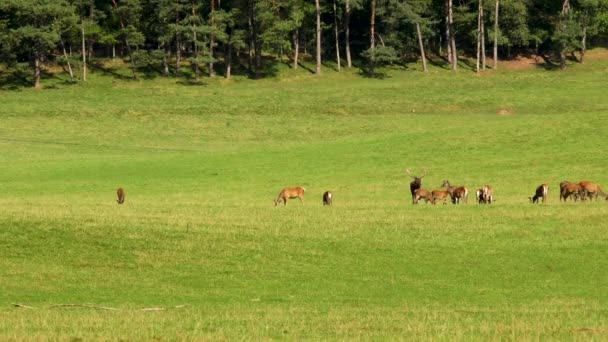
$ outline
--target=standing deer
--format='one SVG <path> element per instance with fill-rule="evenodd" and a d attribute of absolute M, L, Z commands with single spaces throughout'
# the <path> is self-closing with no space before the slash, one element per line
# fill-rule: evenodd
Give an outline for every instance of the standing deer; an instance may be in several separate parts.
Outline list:
<path fill-rule="evenodd" d="M 588 181 L 582 181 L 578 184 L 581 186 L 581 193 L 584 199 L 588 197 L 590 201 L 591 200 L 595 198 L 596 200 L 599 195 L 606 197 L 608 197 L 602 190 L 600 186 L 598 184 Z"/>
<path fill-rule="evenodd" d="M 491 204 L 492 204 L 494 200 L 493 195 L 493 189 L 491 186 L 487 185 L 485 185 L 482 189 L 481 195 L 481 199 L 480 203 Z"/>
<path fill-rule="evenodd" d="M 305 189 L 306 188 L 300 187 L 288 187 L 283 189 L 275 200 L 275 206 L 276 206 L 282 201 L 285 206 L 286 206 L 287 202 L 288 199 L 297 198 L 299 198 L 302 204 L 303 204 L 303 200 Z"/>
<path fill-rule="evenodd" d="M 535 195 L 533 197 L 529 197 L 531 203 L 539 203 L 539 198 L 542 198 L 542 203 L 545 203 L 548 197 L 548 184 L 545 183 L 538 186 L 535 191 Z M 561 193 L 560 196 L 561 198 Z"/>
<path fill-rule="evenodd" d="M 450 194 L 448 191 L 442 190 L 433 190 L 431 194 L 432 198 L 432 204 L 435 205 L 438 199 L 439 200 L 443 200 L 443 205 L 447 204 L 447 200 L 450 196 Z"/>
<path fill-rule="evenodd" d="M 330 191 L 325 191 L 322 198 L 323 200 L 323 206 L 330 206 L 332 205 L 333 193 Z"/>
<path fill-rule="evenodd" d="M 483 188 L 478 188 L 476 191 L 476 201 L 480 204 L 484 203 L 483 202 Z"/>
<path fill-rule="evenodd" d="M 567 181 L 563 181 L 559 183 L 560 191 L 560 203 L 563 199 L 564 202 L 566 200 L 563 196 L 565 192 L 565 188 L 566 188 L 568 184 L 572 184 L 572 182 Z"/>
<path fill-rule="evenodd" d="M 410 188 L 412 197 L 412 202 L 415 203 L 415 190 L 421 188 L 422 184 L 422 180 L 425 175 L 425 170 L 422 170 L 422 175 L 420 176 L 416 176 L 411 173 L 410 169 L 406 169 L 406 173 L 413 178 L 413 180 L 410 184 Z"/>
<path fill-rule="evenodd" d="M 125 196 L 126 196 L 124 189 L 120 187 L 120 188 L 117 189 L 117 203 L 119 204 L 123 204 L 125 200 Z"/>
<path fill-rule="evenodd" d="M 419 199 L 425 199 L 425 203 L 432 202 L 432 196 L 431 192 L 430 192 L 425 189 L 421 188 L 414 190 L 414 204 L 419 204 L 417 203 L 421 200 Z"/>
<path fill-rule="evenodd" d="M 464 203 L 468 202 L 467 197 L 468 199 L 468 189 L 464 186 L 451 186 L 448 180 L 445 180 L 442 185 L 450 195 L 452 203 L 455 204 L 459 204 L 464 198 Z"/>
<path fill-rule="evenodd" d="M 561 190 L 560 191 L 560 202 L 562 198 L 565 201 L 570 197 L 572 196 L 575 202 L 580 198 L 582 198 L 582 195 L 583 189 L 580 184 L 565 182 L 567 183 L 562 182 L 562 183 L 560 183 Z"/>

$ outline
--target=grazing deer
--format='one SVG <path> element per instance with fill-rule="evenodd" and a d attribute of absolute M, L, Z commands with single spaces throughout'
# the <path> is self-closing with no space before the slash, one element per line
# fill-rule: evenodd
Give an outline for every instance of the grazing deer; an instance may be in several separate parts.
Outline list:
<path fill-rule="evenodd" d="M 443 200 L 443 205 L 447 204 L 447 200 L 450 196 L 450 194 L 448 191 L 440 190 L 433 190 L 431 194 L 432 198 L 432 204 L 435 205 L 438 199 L 439 200 Z"/>
<path fill-rule="evenodd" d="M 299 198 L 302 204 L 303 204 L 303 200 L 305 189 L 306 188 L 300 187 L 288 187 L 283 189 L 275 200 L 275 206 L 276 206 L 282 201 L 285 206 L 286 206 L 287 202 L 288 199 L 297 198 Z"/>
<path fill-rule="evenodd" d="M 565 183 L 561 189 L 560 194 L 560 200 L 562 199 L 565 201 L 570 197 L 572 196 L 575 202 L 582 196 L 583 189 L 580 184 L 574 183 Z"/>
<path fill-rule="evenodd" d="M 421 188 L 414 190 L 414 204 L 418 204 L 418 203 L 420 199 L 424 199 L 426 203 L 431 202 L 433 201 L 431 192 L 430 192 L 425 189 Z"/>
<path fill-rule="evenodd" d="M 545 203 L 548 197 L 548 184 L 545 183 L 540 185 L 536 188 L 535 193 L 533 197 L 529 197 L 531 203 L 539 203 L 539 198 L 542 198 L 542 203 Z M 560 196 L 561 198 L 561 193 Z"/>
<path fill-rule="evenodd" d="M 451 186 L 448 180 L 445 180 L 442 185 L 450 195 L 452 203 L 455 204 L 459 204 L 464 198 L 464 203 L 468 203 L 468 189 L 464 186 Z"/>
<path fill-rule="evenodd" d="M 599 185 L 595 183 L 588 181 L 582 181 L 578 184 L 580 185 L 582 189 L 581 194 L 583 197 L 583 199 L 588 198 L 591 200 L 595 198 L 597 201 L 597 197 L 600 195 L 605 197 L 608 198 L 608 196 L 604 193 Z"/>
<path fill-rule="evenodd" d="M 415 203 L 415 190 L 421 188 L 422 184 L 422 180 L 425 175 L 425 170 L 422 170 L 422 175 L 420 176 L 416 176 L 411 173 L 410 169 L 406 169 L 406 173 L 413 178 L 413 180 L 410 184 L 410 187 L 412 198 L 413 203 Z"/>
<path fill-rule="evenodd" d="M 323 200 L 323 206 L 330 206 L 332 205 L 333 193 L 330 191 L 325 191 L 322 198 Z"/>
<path fill-rule="evenodd" d="M 564 201 L 566 200 L 563 196 L 565 192 L 564 191 L 566 187 L 568 184 L 572 184 L 572 182 L 566 181 L 561 181 L 559 187 L 560 185 L 560 203 L 563 199 Z"/>
<path fill-rule="evenodd" d="M 125 192 L 123 188 L 118 188 L 117 191 L 117 203 L 119 204 L 123 204 L 125 200 Z"/>

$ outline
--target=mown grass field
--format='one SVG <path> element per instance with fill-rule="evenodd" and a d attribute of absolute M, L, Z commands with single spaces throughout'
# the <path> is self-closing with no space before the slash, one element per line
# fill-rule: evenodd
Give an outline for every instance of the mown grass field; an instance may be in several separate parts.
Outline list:
<path fill-rule="evenodd" d="M 590 58 L 585 65 L 576 65 L 563 72 L 540 70 L 487 72 L 479 77 L 465 70 L 454 74 L 436 69 L 428 74 L 388 69 L 385 79 L 366 79 L 354 72 L 332 73 L 317 78 L 302 71 L 268 80 L 206 80 L 200 85 L 184 85 L 171 78 L 132 82 L 93 72 L 88 83 L 43 90 L 0 91 L 0 340 L 22 340 L 343 339 L 522 340 L 549 339 L 608 339 L 608 202 L 559 203 L 557 190 L 559 181 L 590 179 L 608 188 L 606 142 L 608 138 L 608 60 Z M 423 187 L 435 190 L 445 178 L 473 189 L 489 183 L 495 188 L 496 203 L 490 206 L 469 205 L 411 205 L 406 168 L 428 170 Z M 285 207 L 273 207 L 273 200 L 283 186 L 306 186 L 305 205 L 293 200 Z M 550 199 L 546 205 L 531 205 L 527 199 L 543 181 L 550 184 Z M 114 310 L 52 306 L 58 304 L 86 304 L 118 308 Z M 334 190 L 334 207 L 321 206 L 321 193 Z M 125 205 L 115 203 L 115 189 L 121 185 L 127 192 Z M 140 309 L 178 305 L 188 306 L 155 312 Z M 507 109 L 512 115 L 496 115 L 499 109 Z M 35 308 L 14 308 L 12 302 Z"/>

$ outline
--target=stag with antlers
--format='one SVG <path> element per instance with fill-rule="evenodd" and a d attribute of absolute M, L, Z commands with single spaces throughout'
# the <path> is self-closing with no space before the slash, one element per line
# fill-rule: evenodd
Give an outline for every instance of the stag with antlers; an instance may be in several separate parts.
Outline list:
<path fill-rule="evenodd" d="M 422 180 L 426 173 L 426 171 L 422 169 L 422 174 L 419 176 L 413 175 L 410 170 L 411 169 L 406 169 L 406 173 L 411 177 L 413 178 L 413 180 L 410 184 L 410 188 L 412 197 L 412 203 L 416 205 L 416 193 L 415 195 L 416 190 L 420 189 L 422 185 Z"/>

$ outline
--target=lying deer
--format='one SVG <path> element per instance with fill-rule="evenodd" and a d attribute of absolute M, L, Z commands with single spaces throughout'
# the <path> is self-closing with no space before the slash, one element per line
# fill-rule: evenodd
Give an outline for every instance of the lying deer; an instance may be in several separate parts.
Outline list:
<path fill-rule="evenodd" d="M 118 188 L 117 191 L 117 203 L 119 204 L 123 204 L 125 200 L 125 192 L 123 188 Z"/>
<path fill-rule="evenodd" d="M 535 191 L 535 195 L 533 197 L 529 197 L 531 203 L 539 203 L 539 198 L 542 198 L 542 204 L 543 202 L 544 204 L 548 197 L 548 184 L 542 184 L 537 187 Z"/>
<path fill-rule="evenodd" d="M 323 195 L 323 206 L 330 206 L 332 205 L 333 193 L 330 191 L 326 191 Z"/>
<path fill-rule="evenodd" d="M 275 200 L 275 206 L 276 206 L 282 201 L 285 206 L 286 206 L 287 202 L 288 199 L 299 198 L 302 204 L 303 204 L 303 200 L 305 189 L 306 188 L 300 187 L 288 187 L 283 189 Z"/>

